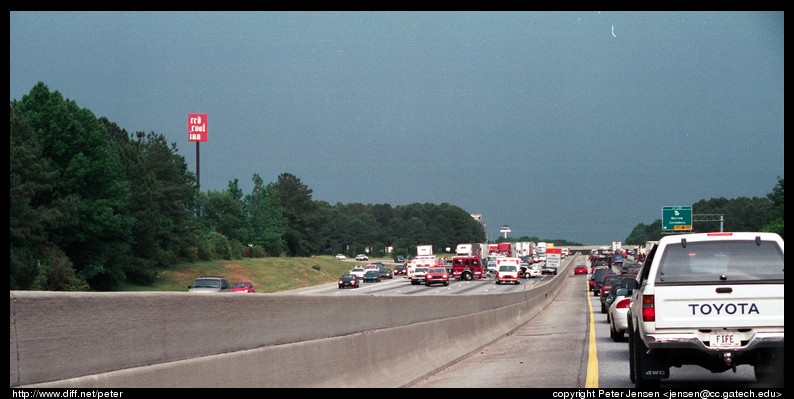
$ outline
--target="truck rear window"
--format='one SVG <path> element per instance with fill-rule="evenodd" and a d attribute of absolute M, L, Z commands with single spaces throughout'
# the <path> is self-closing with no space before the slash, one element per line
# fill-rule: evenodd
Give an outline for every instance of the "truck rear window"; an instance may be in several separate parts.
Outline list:
<path fill-rule="evenodd" d="M 667 245 L 664 250 L 656 279 L 656 283 L 676 283 L 681 282 L 690 283 L 753 282 L 763 280 L 776 280 L 783 281 L 784 258 L 783 253 L 776 243 L 762 240 L 758 246 L 754 240 L 728 240 L 719 241 L 689 242 L 684 248 L 681 244 Z"/>

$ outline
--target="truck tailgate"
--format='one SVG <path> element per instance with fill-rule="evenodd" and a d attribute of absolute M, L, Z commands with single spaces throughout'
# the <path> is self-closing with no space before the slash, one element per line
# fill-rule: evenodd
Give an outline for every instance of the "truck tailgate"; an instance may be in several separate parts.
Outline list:
<path fill-rule="evenodd" d="M 654 290 L 655 324 L 656 329 L 667 328 L 732 328 L 755 327 L 784 327 L 784 284 L 735 284 L 733 285 L 696 285 L 656 286 Z"/>

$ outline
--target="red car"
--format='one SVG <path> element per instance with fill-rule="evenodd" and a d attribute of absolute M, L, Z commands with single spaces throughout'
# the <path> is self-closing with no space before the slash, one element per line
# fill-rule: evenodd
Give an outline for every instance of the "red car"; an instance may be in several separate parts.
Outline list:
<path fill-rule="evenodd" d="M 574 273 L 575 275 L 582 274 L 587 274 L 587 269 L 586 265 L 582 264 L 578 265 L 576 265 L 574 269 Z"/>
<path fill-rule="evenodd" d="M 449 276 L 444 267 L 431 267 L 427 272 L 424 277 L 426 286 L 430 286 L 431 284 L 438 283 L 442 284 L 445 286 L 449 286 Z"/>
<path fill-rule="evenodd" d="M 243 281 L 241 282 L 237 282 L 233 284 L 230 291 L 233 292 L 251 293 L 255 293 L 255 290 L 251 282 Z"/>

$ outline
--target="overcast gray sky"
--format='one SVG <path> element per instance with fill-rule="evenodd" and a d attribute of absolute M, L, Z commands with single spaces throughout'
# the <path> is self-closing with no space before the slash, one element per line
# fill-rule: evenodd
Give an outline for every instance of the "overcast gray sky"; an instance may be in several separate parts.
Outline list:
<path fill-rule="evenodd" d="M 484 216 L 489 238 L 498 238 L 500 225 L 511 225 L 513 237 L 527 235 L 597 244 L 625 239 L 635 225 L 660 219 L 662 206 L 688 206 L 701 199 L 766 196 L 784 174 L 784 17 L 783 12 L 584 12 L 261 12 L 227 13 L 162 12 L 10 12 L 10 100 L 22 98 L 38 81 L 131 133 L 139 131 L 163 133 L 195 171 L 197 146 L 187 138 L 187 114 L 208 113 L 208 141 L 200 144 L 201 190 L 222 190 L 236 177 L 245 194 L 251 193 L 253 173 L 272 183 L 283 172 L 294 174 L 313 191 L 313 199 L 337 203 L 450 203 Z"/>

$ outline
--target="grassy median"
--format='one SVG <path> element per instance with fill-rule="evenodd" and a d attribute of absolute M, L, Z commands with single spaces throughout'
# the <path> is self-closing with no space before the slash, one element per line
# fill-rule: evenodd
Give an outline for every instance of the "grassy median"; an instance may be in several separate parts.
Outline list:
<path fill-rule="evenodd" d="M 158 271 L 156 281 L 150 286 L 129 285 L 123 290 L 128 291 L 169 291 L 186 292 L 188 287 L 197 277 L 206 276 L 221 276 L 227 278 L 230 284 L 239 281 L 249 281 L 253 283 L 257 293 L 270 293 L 334 282 L 343 274 L 347 272 L 356 265 L 364 265 L 368 262 L 360 262 L 340 261 L 331 256 L 319 256 L 317 257 L 302 257 L 246 258 L 235 260 L 216 260 L 177 264 L 170 268 Z"/>

